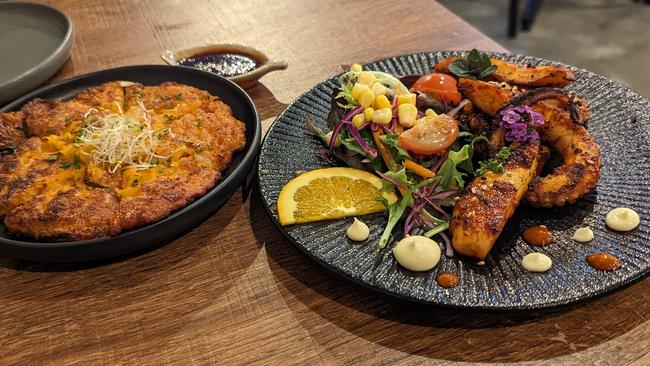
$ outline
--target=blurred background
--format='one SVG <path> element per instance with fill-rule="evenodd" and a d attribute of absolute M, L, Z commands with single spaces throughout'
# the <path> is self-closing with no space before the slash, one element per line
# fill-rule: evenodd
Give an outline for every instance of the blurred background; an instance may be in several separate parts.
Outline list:
<path fill-rule="evenodd" d="M 438 0 L 446 7 L 501 44 L 512 52 L 541 57 L 574 65 L 607 76 L 628 86 L 645 97 L 650 99 L 650 5 L 647 0 L 545 0 Z M 514 14 L 516 8 L 516 23 L 509 23 L 509 16 Z M 527 26 L 529 30 L 523 30 Z"/>

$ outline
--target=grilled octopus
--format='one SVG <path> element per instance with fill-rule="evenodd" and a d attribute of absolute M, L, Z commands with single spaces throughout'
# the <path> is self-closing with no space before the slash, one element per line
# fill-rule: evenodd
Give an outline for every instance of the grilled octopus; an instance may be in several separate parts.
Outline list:
<path fill-rule="evenodd" d="M 491 64 L 496 66 L 497 70 L 488 77 L 494 80 L 516 85 L 531 87 L 550 86 L 563 87 L 575 80 L 575 76 L 571 70 L 565 67 L 551 65 L 539 66 L 522 66 L 512 63 L 494 58 L 490 58 Z M 436 64 L 434 69 L 436 72 L 449 73 L 449 65 L 453 62 L 462 58 L 459 57 L 449 57 L 442 60 Z"/>
<path fill-rule="evenodd" d="M 465 191 L 455 203 L 450 224 L 450 231 L 452 235 L 452 245 L 455 251 L 464 255 L 484 260 L 496 241 L 508 220 L 512 216 L 525 193 L 531 180 L 536 173 L 538 162 L 537 158 L 540 146 L 538 142 L 520 146 L 511 153 L 508 161 L 504 165 L 504 170 L 500 173 L 489 172 L 472 180 Z"/>
<path fill-rule="evenodd" d="M 600 176 L 600 153 L 597 145 L 585 127 L 577 122 L 584 122 L 585 110 L 588 117 L 588 109 L 585 109 L 585 103 L 578 107 L 582 116 L 578 121 L 570 112 L 558 107 L 566 97 L 566 93 L 560 90 L 547 88 L 533 89 L 522 94 L 507 90 L 491 83 L 461 78 L 459 82 L 459 87 L 467 98 L 480 110 L 495 117 L 501 109 L 511 104 L 524 104 L 529 105 L 544 118 L 545 124 L 538 128 L 541 140 L 550 146 L 562 156 L 564 164 L 545 177 L 535 177 L 531 182 L 525 197 L 526 201 L 534 206 L 543 207 L 563 206 L 568 203 L 573 203 L 595 188 Z M 554 98 L 560 102 L 549 103 L 544 100 Z"/>

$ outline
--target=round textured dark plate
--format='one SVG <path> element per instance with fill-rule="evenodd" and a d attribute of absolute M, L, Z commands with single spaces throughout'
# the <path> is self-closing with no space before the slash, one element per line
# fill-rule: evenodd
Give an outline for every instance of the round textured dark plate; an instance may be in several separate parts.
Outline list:
<path fill-rule="evenodd" d="M 24 2 L 0 2 L 0 105 L 28 92 L 44 82 L 58 71 L 68 58 L 74 39 L 74 29 L 71 20 L 60 11 L 48 5 Z"/>
<path fill-rule="evenodd" d="M 117 256 L 149 247 L 173 239 L 198 225 L 222 206 L 247 177 L 255 162 L 261 138 L 261 125 L 259 115 L 254 104 L 250 98 L 239 86 L 228 80 L 214 74 L 191 68 L 178 66 L 146 65 L 123 67 L 86 74 L 38 90 L 2 108 L 0 113 L 19 109 L 25 103 L 35 98 L 54 99 L 68 99 L 74 97 L 81 90 L 104 83 L 117 80 L 138 82 L 147 85 L 157 85 L 167 81 L 172 81 L 196 87 L 221 98 L 223 102 L 230 106 L 235 117 L 246 124 L 246 145 L 243 151 L 236 153 L 229 167 L 222 173 L 222 177 L 213 189 L 186 207 L 155 223 L 122 233 L 116 236 L 92 240 L 60 243 L 51 243 L 28 241 L 10 236 L 4 226 L 0 225 L 0 254 L 21 259 L 52 262 L 72 262 L 93 260 Z"/>
<path fill-rule="evenodd" d="M 536 309 L 566 304 L 585 299 L 619 288 L 644 275 L 650 270 L 650 242 L 649 238 L 650 198 L 648 193 L 650 169 L 650 102 L 620 84 L 584 70 L 572 67 L 578 79 L 567 88 L 590 101 L 592 117 L 588 127 L 601 149 L 603 166 L 601 171 L 602 177 L 596 190 L 575 204 L 557 209 L 536 209 L 522 205 L 506 227 L 484 265 L 478 265 L 468 259 L 444 258 L 434 270 L 424 273 L 414 273 L 400 267 L 391 254 L 394 241 L 381 251 L 376 245 L 386 220 L 385 213 L 363 218 L 372 231 L 367 243 L 353 243 L 346 238 L 345 231 L 353 219 L 280 227 L 277 220 L 276 203 L 280 189 L 299 172 L 328 166 L 316 153 L 319 143 L 305 131 L 305 115 L 310 114 L 317 125 L 326 130 L 325 119 L 329 110 L 331 90 L 337 85 L 334 77 L 316 86 L 293 102 L 274 122 L 264 140 L 260 154 L 258 171 L 260 188 L 263 201 L 272 219 L 287 238 L 319 263 L 354 282 L 393 296 L 424 303 L 455 307 L 486 309 Z M 439 59 L 465 52 L 428 52 L 394 57 L 368 64 L 365 68 L 385 71 L 395 75 L 426 74 Z M 621 205 L 635 209 L 642 218 L 640 227 L 629 233 L 617 233 L 605 228 L 604 217 L 609 210 Z M 549 227 L 556 237 L 554 244 L 544 248 L 533 248 L 523 242 L 520 235 L 524 228 L 541 223 Z M 527 272 L 519 265 L 523 256 L 534 251 L 545 252 L 555 263 L 548 273 L 540 274 Z M 602 251 L 615 254 L 622 262 L 621 268 L 612 272 L 603 272 L 592 269 L 584 259 L 589 254 Z M 443 289 L 436 284 L 435 276 L 442 271 L 456 272 L 460 278 L 460 285 L 452 289 Z M 596 236 L 592 242 L 583 244 L 570 240 L 574 230 L 582 226 L 591 226 Z M 548 64 L 553 62 L 537 58 L 506 54 L 493 54 L 493 56 L 523 64 Z"/>

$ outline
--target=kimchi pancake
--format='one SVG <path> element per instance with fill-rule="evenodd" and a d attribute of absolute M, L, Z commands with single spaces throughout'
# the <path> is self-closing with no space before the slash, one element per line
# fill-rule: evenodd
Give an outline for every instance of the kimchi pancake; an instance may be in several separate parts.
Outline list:
<path fill-rule="evenodd" d="M 115 235 L 122 231 L 154 222 L 187 205 L 210 190 L 221 177 L 221 173 L 230 163 L 235 152 L 243 149 L 246 141 L 244 124 L 233 116 L 230 107 L 207 92 L 190 86 L 168 82 L 155 87 L 135 83 L 114 81 L 82 91 L 69 101 L 36 99 L 27 103 L 17 112 L 0 113 L 0 215 L 10 233 L 56 241 L 75 241 Z"/>

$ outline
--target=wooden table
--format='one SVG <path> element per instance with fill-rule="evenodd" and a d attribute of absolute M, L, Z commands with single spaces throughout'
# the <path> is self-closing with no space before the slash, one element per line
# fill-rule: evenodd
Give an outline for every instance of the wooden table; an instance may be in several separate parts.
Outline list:
<path fill-rule="evenodd" d="M 255 191 L 245 202 L 238 191 L 222 210 L 186 236 L 163 247 L 116 261 L 73 265 L 40 265 L 0 258 L 0 364 L 137 364 L 281 364 L 402 364 L 482 362 L 548 364 L 650 364 L 650 280 L 644 280 L 627 289 L 583 305 L 542 314 L 475 313 L 420 306 L 381 296 L 349 283 L 324 270 L 289 244 L 271 224 Z M 288 102 L 318 82 L 338 72 L 340 64 L 370 61 L 392 55 L 427 50 L 479 48 L 493 50 L 504 49 L 432 0 L 331 2 L 327 1 L 187 1 L 183 0 L 115 1 L 62 0 L 50 1 L 71 16 L 76 26 L 76 39 L 71 58 L 55 79 L 122 65 L 160 63 L 159 51 L 209 43 L 242 43 L 258 47 L 272 56 L 289 61 L 289 70 L 269 75 L 250 91 L 263 117 L 265 129 Z"/>

